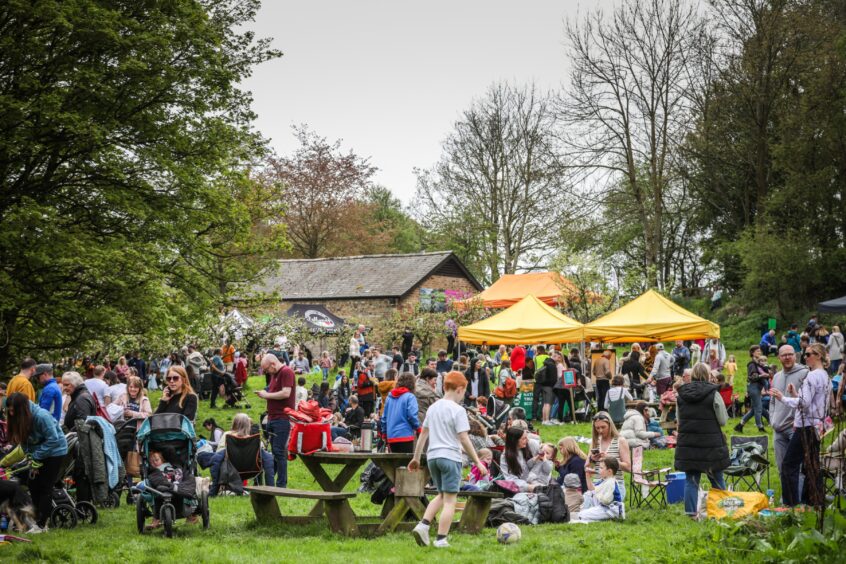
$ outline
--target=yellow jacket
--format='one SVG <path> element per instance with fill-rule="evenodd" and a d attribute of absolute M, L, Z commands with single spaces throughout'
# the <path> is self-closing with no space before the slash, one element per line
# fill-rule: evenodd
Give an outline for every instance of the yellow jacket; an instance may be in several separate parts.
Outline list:
<path fill-rule="evenodd" d="M 7 387 L 6 393 L 7 397 L 14 393 L 22 393 L 28 397 L 31 402 L 36 402 L 37 398 L 35 390 L 29 379 L 23 374 L 20 373 L 12 378 Z"/>

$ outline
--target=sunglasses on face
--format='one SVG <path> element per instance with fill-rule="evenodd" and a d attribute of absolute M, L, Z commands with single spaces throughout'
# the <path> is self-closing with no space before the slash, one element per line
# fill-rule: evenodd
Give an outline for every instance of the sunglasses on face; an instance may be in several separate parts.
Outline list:
<path fill-rule="evenodd" d="M 167 376 L 166 379 L 166 381 L 170 382 L 172 381 L 176 381 L 180 380 L 180 376 Z"/>
<path fill-rule="evenodd" d="M 820 356 L 818 352 L 814 351 L 808 351 L 804 354 L 806 354 L 806 356 Z"/>

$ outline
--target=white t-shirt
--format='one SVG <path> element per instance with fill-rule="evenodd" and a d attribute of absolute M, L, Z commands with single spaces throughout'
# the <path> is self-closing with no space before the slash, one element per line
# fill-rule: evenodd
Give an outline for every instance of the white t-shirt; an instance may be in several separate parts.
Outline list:
<path fill-rule="evenodd" d="M 298 406 L 301 401 L 307 401 L 308 397 L 308 390 L 304 387 L 300 386 L 296 386 L 295 393 L 295 403 L 296 401 L 295 408 Z"/>
<path fill-rule="evenodd" d="M 108 388 L 108 386 L 104 380 L 97 378 L 91 378 L 84 381 L 85 386 L 91 394 L 96 395 L 100 404 L 105 406 L 105 393 Z"/>
<path fill-rule="evenodd" d="M 104 397 L 108 397 L 111 402 L 115 402 L 119 400 L 121 396 L 127 393 L 127 385 L 124 383 L 119 383 L 112 386 L 107 387 L 104 393 Z"/>
<path fill-rule="evenodd" d="M 447 399 L 440 399 L 430 406 L 426 413 L 423 425 L 429 431 L 427 459 L 442 458 L 462 463 L 462 448 L 458 436 L 460 432 L 469 432 L 469 421 L 465 409 L 454 401 Z"/>

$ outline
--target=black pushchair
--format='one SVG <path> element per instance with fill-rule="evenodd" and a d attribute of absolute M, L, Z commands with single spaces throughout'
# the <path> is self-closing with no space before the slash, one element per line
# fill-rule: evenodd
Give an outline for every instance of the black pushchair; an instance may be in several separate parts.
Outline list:
<path fill-rule="evenodd" d="M 135 496 L 137 526 L 139 533 L 144 533 L 146 517 L 157 515 L 163 526 L 165 534 L 168 538 L 172 537 L 174 521 L 194 515 L 201 517 L 203 528 L 208 529 L 210 519 L 208 497 L 208 491 L 198 491 L 196 476 L 198 475 L 195 443 L 196 437 L 192 422 L 180 414 L 163 413 L 151 415 L 143 422 L 136 433 L 136 437 L 141 457 L 141 476 L 144 480 L 132 489 Z M 153 469 L 150 464 L 150 454 L 153 451 L 159 452 L 167 463 L 179 471 L 181 478 L 175 486 L 175 490 L 168 490 L 151 483 L 150 476 Z"/>
<path fill-rule="evenodd" d="M 98 511 L 92 502 L 84 501 L 77 502 L 68 490 L 68 485 L 72 485 L 72 475 L 75 467 L 77 444 L 78 440 L 75 432 L 70 432 L 65 436 L 69 449 L 61 461 L 59 473 L 59 480 L 55 485 L 51 493 L 51 504 L 52 508 L 49 518 L 50 528 L 74 528 L 80 523 L 94 525 L 98 520 Z M 31 460 L 26 459 L 10 467 L 7 477 L 20 480 L 22 484 L 26 484 L 26 477 L 29 473 L 32 465 Z"/>

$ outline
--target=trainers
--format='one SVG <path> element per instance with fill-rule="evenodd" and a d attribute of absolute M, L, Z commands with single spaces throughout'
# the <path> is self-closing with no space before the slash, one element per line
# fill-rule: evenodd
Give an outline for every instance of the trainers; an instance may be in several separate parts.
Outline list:
<path fill-rule="evenodd" d="M 734 431 L 740 433 L 744 432 L 743 431 L 743 428 L 741 424 L 739 424 L 734 427 Z"/>
<path fill-rule="evenodd" d="M 543 421 L 542 424 L 544 426 L 551 426 L 556 424 L 551 421 L 552 420 L 547 420 L 549 421 Z"/>
<path fill-rule="evenodd" d="M 48 532 L 48 528 L 46 526 L 42 528 L 36 525 L 35 525 L 29 529 L 26 533 L 27 534 L 37 534 L 44 533 Z"/>
<path fill-rule="evenodd" d="M 430 546 L 429 531 L 429 527 L 422 524 L 423 523 L 419 523 L 413 528 L 412 533 L 418 545 L 423 546 Z"/>
<path fill-rule="evenodd" d="M 438 540 L 436 540 L 432 545 L 436 548 L 447 548 L 450 546 L 446 538 Z"/>
<path fill-rule="evenodd" d="M 550 424 L 553 425 L 558 425 L 562 424 L 559 420 L 555 419 L 550 419 Z"/>

